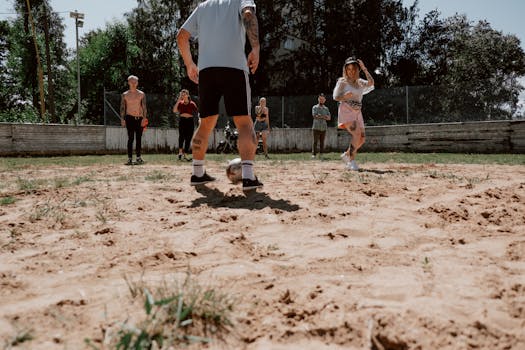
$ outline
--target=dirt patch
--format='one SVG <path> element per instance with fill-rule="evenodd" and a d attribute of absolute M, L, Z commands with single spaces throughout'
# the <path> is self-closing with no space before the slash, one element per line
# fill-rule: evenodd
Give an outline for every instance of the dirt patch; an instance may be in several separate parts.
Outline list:
<path fill-rule="evenodd" d="M 208 173 L 218 176 L 218 181 L 203 188 L 189 187 L 190 165 L 168 166 L 149 164 L 138 167 L 117 166 L 28 168 L 4 172 L 3 179 L 17 179 L 2 185 L 0 195 L 17 199 L 0 207 L 0 335 L 2 344 L 20 329 L 32 329 L 32 339 L 21 344 L 20 348 L 43 349 L 84 348 L 84 338 L 91 338 L 98 347 L 103 344 L 110 330 L 136 313 L 125 278 L 155 282 L 183 278 L 188 273 L 203 284 L 213 284 L 237 298 L 232 329 L 210 348 L 241 349 L 525 349 L 525 181 L 525 166 L 454 165 L 362 164 L 361 172 L 345 172 L 341 163 L 315 160 L 310 162 L 257 162 L 256 171 L 266 188 L 249 196 L 226 180 L 224 164 L 208 162 Z"/>

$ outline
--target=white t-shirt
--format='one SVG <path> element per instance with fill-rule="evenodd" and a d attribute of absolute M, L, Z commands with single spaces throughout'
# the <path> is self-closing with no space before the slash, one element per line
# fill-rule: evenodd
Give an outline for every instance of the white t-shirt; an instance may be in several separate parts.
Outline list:
<path fill-rule="evenodd" d="M 245 50 L 246 31 L 243 24 L 242 17 L 242 10 L 247 7 L 251 7 L 255 8 L 255 4 L 253 0 L 207 0 L 198 5 L 182 26 L 182 28 L 186 30 L 194 37 L 198 39 L 199 44 L 198 65 L 199 71 L 209 67 L 225 67 L 238 69 L 248 71 L 247 60 Z"/>
<path fill-rule="evenodd" d="M 333 92 L 333 98 L 335 99 L 346 94 L 346 93 L 351 92 L 353 95 L 350 100 L 360 103 L 364 94 L 367 94 L 373 90 L 374 90 L 374 86 L 367 86 L 369 81 L 359 78 L 357 82 L 358 87 L 355 87 L 348 83 L 344 79 L 340 78 L 337 82 Z"/>

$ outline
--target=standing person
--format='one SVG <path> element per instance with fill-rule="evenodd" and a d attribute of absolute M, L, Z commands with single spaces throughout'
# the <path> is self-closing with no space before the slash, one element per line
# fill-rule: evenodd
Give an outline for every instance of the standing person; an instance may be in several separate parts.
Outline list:
<path fill-rule="evenodd" d="M 132 160 L 133 147 L 133 143 L 136 135 L 136 164 L 143 164 L 144 162 L 141 156 L 141 141 L 143 130 L 147 122 L 146 115 L 147 117 L 146 97 L 145 93 L 137 89 L 138 83 L 138 77 L 134 75 L 130 75 L 127 79 L 129 89 L 121 95 L 120 113 L 122 126 L 127 128 L 128 138 L 127 146 L 128 160 L 126 165 L 130 165 L 134 164 Z"/>
<path fill-rule="evenodd" d="M 197 105 L 192 101 L 188 89 L 182 89 L 177 102 L 173 108 L 173 112 L 179 115 L 179 139 L 178 144 L 179 148 L 178 155 L 178 159 L 181 160 L 191 161 L 185 156 L 190 153 L 190 145 L 194 130 L 194 122 L 193 117 L 198 111 Z"/>
<path fill-rule="evenodd" d="M 324 151 L 324 145 L 325 137 L 327 129 L 327 121 L 331 120 L 331 115 L 329 109 L 325 105 L 326 99 L 324 94 L 320 93 L 318 96 L 318 103 L 312 107 L 312 115 L 313 119 L 312 132 L 313 136 L 312 151 L 312 158 L 316 157 L 317 149 L 317 145 L 318 141 L 320 145 L 320 150 L 319 154 L 321 158 Z"/>
<path fill-rule="evenodd" d="M 257 139 L 262 138 L 263 148 L 264 154 L 266 158 L 269 158 L 268 154 L 267 145 L 267 138 L 270 131 L 270 125 L 269 110 L 266 104 L 266 98 L 262 97 L 259 101 L 259 105 L 255 106 L 256 121 L 255 119 L 254 129 L 256 133 Z"/>
<path fill-rule="evenodd" d="M 193 166 L 190 184 L 194 186 L 213 182 L 215 178 L 207 174 L 204 167 L 204 160 L 208 144 L 208 139 L 217 122 L 219 110 L 219 101 L 223 95 L 227 114 L 232 116 L 239 133 L 238 147 L 242 163 L 242 187 L 244 191 L 252 190 L 264 186 L 253 173 L 253 166 L 255 157 L 256 141 L 250 111 L 250 97 L 249 72 L 254 73 L 258 67 L 260 47 L 258 35 L 258 23 L 255 13 L 255 4 L 253 0 L 208 0 L 199 4 L 183 25 L 177 34 L 178 47 L 185 64 L 189 78 L 199 85 L 200 115 L 200 123 L 192 139 Z M 199 40 L 198 67 L 194 62 L 191 54 L 189 40 L 192 36 Z M 246 36 L 249 40 L 251 50 L 247 58 L 244 51 Z"/>
<path fill-rule="evenodd" d="M 362 60 L 351 57 L 346 59 L 343 68 L 343 75 L 338 80 L 334 89 L 333 94 L 334 100 L 339 101 L 338 114 L 338 127 L 346 130 L 351 136 L 351 141 L 349 147 L 340 157 L 346 164 L 346 169 L 357 171 L 359 168 L 355 161 L 355 157 L 358 150 L 365 143 L 365 127 L 361 111 L 363 95 L 371 92 L 374 88 L 374 81 L 364 64 Z M 360 71 L 365 72 L 366 80 L 359 78 Z"/>

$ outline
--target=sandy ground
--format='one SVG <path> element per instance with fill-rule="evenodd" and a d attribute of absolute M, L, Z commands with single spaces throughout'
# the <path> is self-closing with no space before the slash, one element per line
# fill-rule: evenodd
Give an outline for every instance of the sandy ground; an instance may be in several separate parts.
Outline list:
<path fill-rule="evenodd" d="M 223 164 L 208 162 L 208 173 L 218 175 L 218 181 L 199 191 L 189 185 L 190 165 L 169 166 L 165 165 L 25 168 L 0 173 L 0 197 L 12 196 L 18 200 L 0 207 L 0 345 L 25 329 L 32 329 L 33 340 L 19 344 L 18 349 L 84 349 L 84 338 L 90 338 L 101 348 L 108 329 L 113 329 L 136 310 L 123 276 L 154 281 L 183 277 L 188 270 L 200 282 L 215 285 L 239 299 L 234 310 L 232 330 L 207 348 L 248 349 L 525 349 L 525 166 L 405 164 L 362 164 L 362 172 L 345 172 L 341 163 L 333 161 L 290 162 L 258 161 L 257 174 L 265 184 L 264 190 L 249 196 L 226 180 Z"/>

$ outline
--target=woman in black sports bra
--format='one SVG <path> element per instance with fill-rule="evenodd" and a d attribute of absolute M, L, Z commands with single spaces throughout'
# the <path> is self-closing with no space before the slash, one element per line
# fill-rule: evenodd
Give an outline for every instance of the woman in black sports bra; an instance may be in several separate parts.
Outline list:
<path fill-rule="evenodd" d="M 255 110 L 256 118 L 254 125 L 254 129 L 257 135 L 257 139 L 262 138 L 264 154 L 266 158 L 269 158 L 268 154 L 267 145 L 267 138 L 270 131 L 269 113 L 269 109 L 266 105 L 266 100 L 263 96 L 259 101 L 259 105 L 255 106 Z"/>

